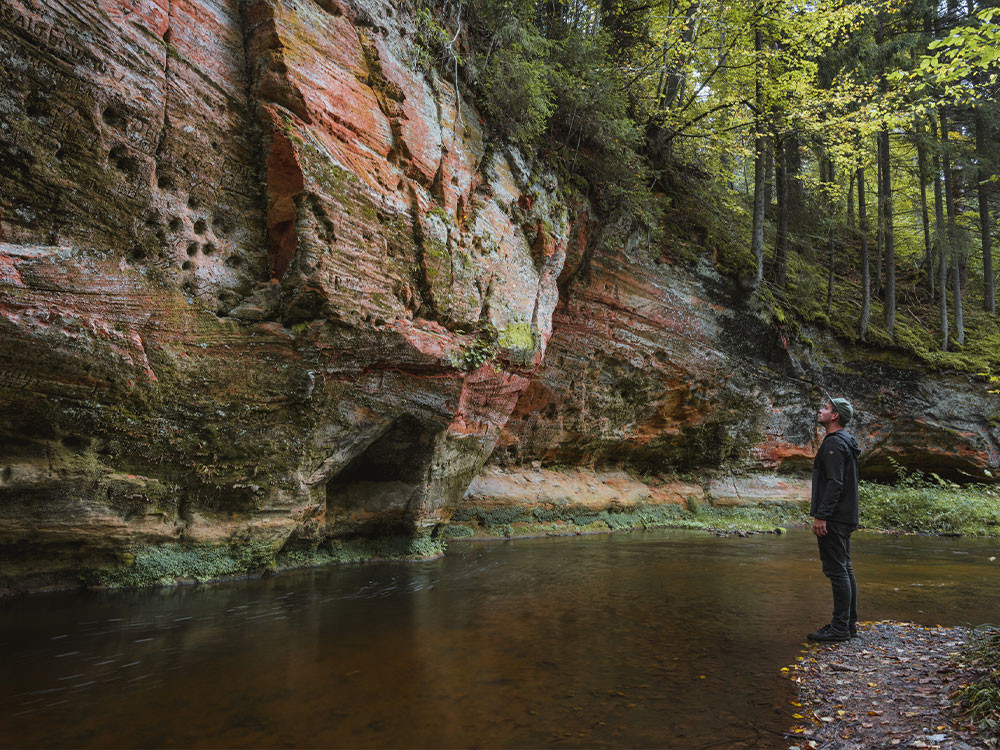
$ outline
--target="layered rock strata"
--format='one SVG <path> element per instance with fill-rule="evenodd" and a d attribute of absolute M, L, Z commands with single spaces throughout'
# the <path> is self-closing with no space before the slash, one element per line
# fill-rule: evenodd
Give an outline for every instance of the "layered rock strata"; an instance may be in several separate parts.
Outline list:
<path fill-rule="evenodd" d="M 387 3 L 362 7 L 298 0 L 248 3 L 129 0 L 76 3 L 18 0 L 3 4 L 5 24 L 0 32 L 2 139 L 0 338 L 3 442 L 0 518 L 5 577 L 61 580 L 88 566 L 128 564 L 144 544 L 240 548 L 232 567 L 244 566 L 248 542 L 257 559 L 358 534 L 414 533 L 457 503 L 490 452 L 551 335 L 551 315 L 568 240 L 569 213 L 553 192 L 554 180 L 512 152 L 489 147 L 473 105 L 457 99 L 454 85 L 411 65 L 411 21 Z"/>
<path fill-rule="evenodd" d="M 429 531 L 484 504 L 556 505 L 567 490 L 561 478 L 529 469 L 541 489 L 520 496 L 515 488 L 533 463 L 615 467 L 651 472 L 806 470 L 817 441 L 812 416 L 825 387 L 857 399 L 869 470 L 886 473 L 889 457 L 970 476 L 998 465 L 997 407 L 980 384 L 865 364 L 827 340 L 810 351 L 760 321 L 709 267 L 671 267 L 639 236 L 617 239 L 542 166 L 491 138 L 463 84 L 421 67 L 414 20 L 401 5 L 375 0 L 82 0 L 4 0 L 0 6 L 0 349 L 0 587 L 16 590 L 77 582 L 121 584 L 217 577 L 286 564 L 434 551 Z M 660 505 L 686 502 L 690 492 L 639 489 L 611 476 L 582 501 L 593 507 L 635 496 Z M 722 474 L 692 483 L 713 498 L 747 498 L 745 481 Z M 804 485 L 791 483 L 779 495 L 802 494 Z"/>

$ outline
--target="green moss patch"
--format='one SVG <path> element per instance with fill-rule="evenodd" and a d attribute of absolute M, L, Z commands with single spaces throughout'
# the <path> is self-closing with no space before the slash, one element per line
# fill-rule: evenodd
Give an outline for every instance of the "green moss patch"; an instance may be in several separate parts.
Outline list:
<path fill-rule="evenodd" d="M 700 504 L 692 508 L 670 504 L 640 504 L 616 508 L 596 509 L 585 506 L 501 506 L 497 507 L 471 506 L 457 509 L 445 534 L 457 540 L 464 537 L 489 537 L 506 538 L 519 536 L 562 535 L 658 528 L 678 528 L 735 531 L 774 531 L 789 524 L 804 524 L 809 520 L 802 507 L 795 503 L 776 503 L 759 506 L 733 506 L 720 508 Z"/>
<path fill-rule="evenodd" d="M 327 540 L 311 546 L 299 546 L 289 550 L 279 547 L 272 541 L 255 541 L 216 545 L 174 543 L 131 548 L 120 555 L 118 563 L 103 569 L 87 572 L 82 576 L 84 584 L 117 588 L 126 588 L 208 581 L 257 575 L 282 569 L 383 560 L 403 560 L 426 559 L 444 554 L 443 541 L 424 534 L 388 534 L 384 536 Z"/>

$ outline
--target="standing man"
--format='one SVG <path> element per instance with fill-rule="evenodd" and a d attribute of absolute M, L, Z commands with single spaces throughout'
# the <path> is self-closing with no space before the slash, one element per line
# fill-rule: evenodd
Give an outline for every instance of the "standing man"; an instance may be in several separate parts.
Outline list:
<path fill-rule="evenodd" d="M 823 572 L 831 581 L 834 607 L 831 622 L 807 636 L 810 640 L 825 641 L 846 641 L 857 634 L 857 586 L 850 557 L 850 535 L 859 525 L 858 484 L 858 458 L 860 450 L 853 436 L 844 428 L 855 412 L 848 399 L 831 397 L 818 412 L 818 421 L 826 433 L 814 461 L 810 513 L 813 518 L 812 531 L 817 537 Z"/>

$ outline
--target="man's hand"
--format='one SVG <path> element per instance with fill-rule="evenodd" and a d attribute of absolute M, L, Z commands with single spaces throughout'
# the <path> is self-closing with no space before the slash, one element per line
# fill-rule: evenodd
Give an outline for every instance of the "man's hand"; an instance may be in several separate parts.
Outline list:
<path fill-rule="evenodd" d="M 818 537 L 824 536 L 828 533 L 827 530 L 826 520 L 814 519 L 812 526 L 812 532 Z"/>

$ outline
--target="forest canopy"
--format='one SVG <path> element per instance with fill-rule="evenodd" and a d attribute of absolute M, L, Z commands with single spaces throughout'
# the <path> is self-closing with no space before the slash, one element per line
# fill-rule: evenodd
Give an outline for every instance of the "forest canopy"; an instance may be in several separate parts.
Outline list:
<path fill-rule="evenodd" d="M 997 181 L 1000 156 L 1000 0 L 862 0 L 418 0 L 420 65 L 473 92 L 496 137 L 515 144 L 561 174 L 566 185 L 591 201 L 605 224 L 633 232 L 641 226 L 654 249 L 681 259 L 711 250 L 718 267 L 767 304 L 775 322 L 795 335 L 801 322 L 828 327 L 843 339 L 920 359 L 928 364 L 996 375 L 1000 362 L 993 255 L 998 233 Z M 700 248 L 676 239 L 679 215 L 704 229 Z"/>

